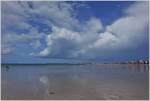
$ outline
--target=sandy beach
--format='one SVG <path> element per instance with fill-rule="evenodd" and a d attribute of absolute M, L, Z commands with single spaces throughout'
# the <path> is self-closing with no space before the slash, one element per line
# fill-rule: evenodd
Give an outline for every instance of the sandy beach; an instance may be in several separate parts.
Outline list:
<path fill-rule="evenodd" d="M 53 99 L 61 100 L 59 99 L 70 100 L 82 100 L 80 99 L 89 100 L 105 100 L 103 99 L 110 100 L 108 99 L 114 100 L 118 100 L 116 99 L 123 100 L 147 100 L 148 98 L 148 65 L 140 64 L 142 65 L 131 64 L 133 65 L 121 64 L 106 64 L 96 65 L 90 64 L 92 65 L 8 65 L 9 69 L 6 68 L 6 65 L 2 65 L 2 99 L 5 100 L 10 100 L 8 99 L 15 100 L 37 100 L 50 99 L 55 100 Z"/>

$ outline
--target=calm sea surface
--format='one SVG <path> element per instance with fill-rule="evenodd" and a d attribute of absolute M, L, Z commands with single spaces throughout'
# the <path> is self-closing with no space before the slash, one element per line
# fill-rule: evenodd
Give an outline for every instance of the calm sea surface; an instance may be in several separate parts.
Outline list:
<path fill-rule="evenodd" d="M 59 99 L 70 100 L 72 99 L 77 100 L 83 99 L 86 100 L 98 100 L 96 99 L 102 100 L 104 99 L 111 100 L 119 99 L 124 100 L 131 100 L 133 99 L 138 100 L 142 99 L 143 100 L 149 99 L 149 82 L 149 70 L 148 65 L 126 64 L 103 64 L 97 65 L 92 64 L 88 65 L 2 65 L 1 72 L 1 87 L 2 99 L 9 100 L 7 99 L 19 100 L 23 99 L 30 100 L 34 99 L 36 100 L 49 99 L 53 99 L 61 100 Z"/>

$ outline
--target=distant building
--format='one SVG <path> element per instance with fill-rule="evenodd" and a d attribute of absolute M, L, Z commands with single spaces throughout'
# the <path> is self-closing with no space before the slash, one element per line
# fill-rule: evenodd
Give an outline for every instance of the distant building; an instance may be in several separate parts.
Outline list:
<path fill-rule="evenodd" d="M 140 64 L 144 64 L 144 60 L 139 60 L 138 63 Z"/>
<path fill-rule="evenodd" d="M 127 63 L 134 64 L 149 64 L 149 61 L 143 60 L 139 60 L 137 61 L 130 61 Z"/>

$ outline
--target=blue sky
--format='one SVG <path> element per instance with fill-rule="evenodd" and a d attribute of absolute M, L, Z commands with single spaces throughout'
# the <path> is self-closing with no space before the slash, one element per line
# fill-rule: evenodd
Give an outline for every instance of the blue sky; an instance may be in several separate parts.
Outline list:
<path fill-rule="evenodd" d="M 1 44 L 2 62 L 9 63 L 7 62 L 22 63 L 40 63 L 59 62 L 82 61 L 88 60 L 95 61 L 126 61 L 142 59 L 148 59 L 148 27 L 149 23 L 148 14 L 148 2 L 144 1 L 137 1 L 139 2 L 131 1 L 111 1 L 79 2 L 50 2 L 34 1 L 30 2 L 20 1 L 21 2 L 13 1 L 1 1 L 2 8 L 1 12 L 2 24 Z"/>

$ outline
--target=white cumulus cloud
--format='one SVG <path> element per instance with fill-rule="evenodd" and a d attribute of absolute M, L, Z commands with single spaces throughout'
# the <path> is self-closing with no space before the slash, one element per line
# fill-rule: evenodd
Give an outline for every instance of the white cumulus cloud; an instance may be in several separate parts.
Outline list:
<path fill-rule="evenodd" d="M 30 41 L 31 45 L 38 48 L 42 45 L 39 40 L 44 37 L 46 44 L 45 48 L 35 54 L 34 51 L 31 55 L 44 57 L 75 58 L 97 58 L 101 56 L 105 53 L 111 53 L 112 51 L 116 51 L 131 48 L 139 47 L 143 43 L 148 41 L 148 24 L 149 26 L 148 19 L 149 21 L 148 14 L 148 6 L 149 6 L 147 2 L 136 2 L 122 12 L 126 15 L 112 22 L 112 24 L 104 26 L 100 18 L 91 17 L 86 21 L 81 23 L 76 17 L 77 13 L 74 8 L 75 4 L 68 3 L 64 2 L 43 2 L 37 1 L 39 2 L 3 2 L 2 11 L 2 20 L 7 22 L 2 22 L 3 24 L 2 31 L 7 34 L 1 36 L 8 41 L 2 41 L 4 45 L 4 43 L 10 43 L 22 41 Z M 40 21 L 50 27 L 51 27 L 51 31 L 47 33 L 49 34 L 40 33 L 37 28 L 36 28 L 29 23 L 28 19 L 35 19 Z M 26 34 L 23 33 L 19 34 L 13 31 L 8 31 L 6 30 L 12 27 L 12 26 L 16 26 L 16 29 L 23 30 L 28 30 L 28 33 Z"/>
<path fill-rule="evenodd" d="M 124 17 L 122 17 L 115 21 L 110 25 L 106 26 L 105 31 L 101 32 L 104 28 L 104 27 L 100 19 L 94 18 L 92 18 L 84 25 L 82 27 L 84 30 L 80 32 L 74 32 L 64 28 L 54 28 L 53 32 L 49 35 L 48 34 L 48 39 L 47 44 L 48 42 L 47 48 L 40 52 L 41 55 L 41 53 L 45 54 L 43 56 L 54 55 L 52 54 L 58 55 L 65 54 L 66 57 L 81 57 L 92 58 L 99 57 L 99 54 L 103 54 L 106 50 L 110 50 L 110 52 L 113 50 L 125 49 L 128 48 L 135 47 L 142 43 L 147 38 L 148 32 L 146 32 L 148 27 L 148 4 L 141 2 L 143 3 L 136 3 L 132 5 L 126 10 L 123 12 L 127 15 Z M 59 41 L 63 39 L 67 41 L 64 41 L 65 42 L 70 43 L 69 45 L 65 43 L 62 43 L 63 41 Z M 66 45 L 68 45 L 67 49 Z"/>

